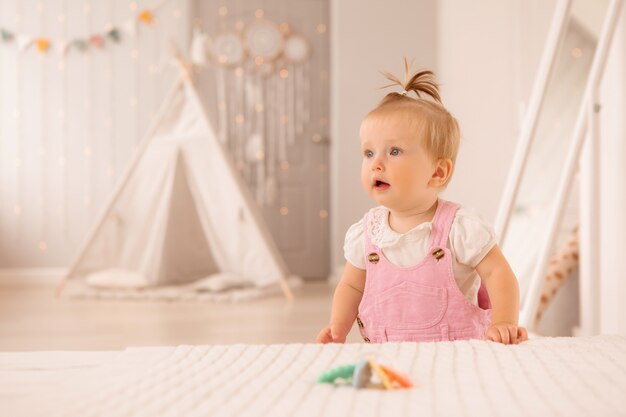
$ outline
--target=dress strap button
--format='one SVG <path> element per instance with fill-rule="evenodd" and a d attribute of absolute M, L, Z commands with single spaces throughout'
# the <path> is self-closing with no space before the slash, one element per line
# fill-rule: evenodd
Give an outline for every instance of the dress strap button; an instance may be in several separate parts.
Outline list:
<path fill-rule="evenodd" d="M 433 250 L 432 254 L 435 258 L 438 261 L 445 256 L 445 252 L 444 250 L 440 248 L 437 248 Z"/>
<path fill-rule="evenodd" d="M 378 263 L 380 259 L 379 255 L 375 252 L 373 252 L 368 255 L 368 261 L 371 263 L 376 264 Z"/>

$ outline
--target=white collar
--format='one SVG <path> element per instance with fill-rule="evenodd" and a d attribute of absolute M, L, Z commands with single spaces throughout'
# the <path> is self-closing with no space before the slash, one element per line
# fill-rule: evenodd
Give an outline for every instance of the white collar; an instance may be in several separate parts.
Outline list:
<path fill-rule="evenodd" d="M 383 206 L 379 206 L 370 210 L 367 227 L 371 241 L 377 246 L 381 248 L 394 246 L 403 240 L 418 240 L 430 237 L 432 226 L 432 221 L 423 222 L 408 231 L 404 233 L 400 233 L 391 229 L 388 221 L 390 210 Z"/>

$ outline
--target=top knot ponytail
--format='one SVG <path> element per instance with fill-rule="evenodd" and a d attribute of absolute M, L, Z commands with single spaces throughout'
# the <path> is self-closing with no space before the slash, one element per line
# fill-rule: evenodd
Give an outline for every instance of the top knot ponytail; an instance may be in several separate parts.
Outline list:
<path fill-rule="evenodd" d="M 400 99 L 413 99 L 407 95 L 411 91 L 415 92 L 418 99 L 422 99 L 422 94 L 430 96 L 436 103 L 443 104 L 438 90 L 439 86 L 436 81 L 434 73 L 429 70 L 420 71 L 410 76 L 409 69 L 409 65 L 405 57 L 404 61 L 405 65 L 405 82 L 400 81 L 398 77 L 388 72 L 382 73 L 393 83 L 381 88 L 386 88 L 398 85 L 402 88 L 403 92 L 392 92 L 387 95 L 380 104 L 382 105 Z"/>
<path fill-rule="evenodd" d="M 391 73 L 382 73 L 393 83 L 384 87 L 394 87 L 399 90 L 386 95 L 376 108 L 372 110 L 367 114 L 362 123 L 367 124 L 374 119 L 390 121 L 402 124 L 420 140 L 429 156 L 434 160 L 443 159 L 449 159 L 455 163 L 460 143 L 460 133 L 458 122 L 443 105 L 439 91 L 439 87 L 434 73 L 429 70 L 423 70 L 411 75 L 409 71 L 409 64 L 405 57 L 405 81 L 403 82 Z M 408 94 L 413 91 L 417 97 Z"/>

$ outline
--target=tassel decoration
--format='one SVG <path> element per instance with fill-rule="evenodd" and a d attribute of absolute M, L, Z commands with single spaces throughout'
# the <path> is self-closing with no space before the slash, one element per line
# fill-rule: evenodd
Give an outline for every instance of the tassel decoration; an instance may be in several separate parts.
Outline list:
<path fill-rule="evenodd" d="M 120 37 L 119 30 L 115 28 L 111 29 L 106 33 L 106 36 L 114 42 L 118 43 L 120 41 Z"/>
<path fill-rule="evenodd" d="M 82 39 L 77 39 L 73 41 L 71 45 L 81 52 L 85 52 L 87 50 L 88 46 L 88 42 Z"/>
<path fill-rule="evenodd" d="M 139 20 L 148 25 L 154 25 L 155 21 L 153 15 L 151 11 L 146 9 L 146 10 L 141 11 L 138 17 Z"/>
<path fill-rule="evenodd" d="M 3 29 L 1 30 L 0 31 L 0 36 L 1 36 L 3 41 L 5 42 L 9 42 L 13 40 L 14 38 L 14 37 L 13 33 L 12 33 L 7 30 Z"/>
<path fill-rule="evenodd" d="M 45 54 L 48 49 L 50 45 L 50 43 L 48 39 L 44 38 L 37 38 L 35 42 L 37 48 L 40 54 Z"/>
<path fill-rule="evenodd" d="M 92 35 L 89 39 L 89 43 L 95 47 L 98 48 L 102 48 L 104 41 L 103 37 L 100 35 Z"/>

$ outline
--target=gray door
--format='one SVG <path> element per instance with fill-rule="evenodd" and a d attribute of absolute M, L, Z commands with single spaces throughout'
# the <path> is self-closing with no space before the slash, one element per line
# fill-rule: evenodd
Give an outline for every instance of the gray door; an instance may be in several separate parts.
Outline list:
<path fill-rule="evenodd" d="M 259 21 L 274 23 L 287 40 L 291 34 L 297 34 L 306 40 L 310 49 L 309 58 L 300 63 L 290 62 L 281 57 L 264 61 L 262 70 L 252 53 L 233 66 L 217 65 L 215 58 L 198 74 L 197 83 L 213 124 L 231 151 L 235 161 L 255 197 L 278 246 L 292 273 L 305 277 L 327 277 L 330 268 L 329 231 L 329 71 L 329 0 L 269 1 L 196 1 L 192 9 L 202 28 L 215 44 L 229 34 L 236 33 L 245 40 L 247 28 Z"/>

